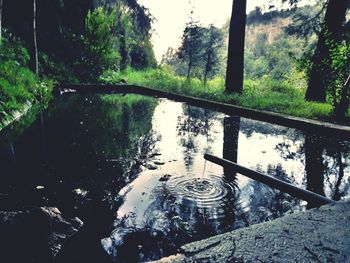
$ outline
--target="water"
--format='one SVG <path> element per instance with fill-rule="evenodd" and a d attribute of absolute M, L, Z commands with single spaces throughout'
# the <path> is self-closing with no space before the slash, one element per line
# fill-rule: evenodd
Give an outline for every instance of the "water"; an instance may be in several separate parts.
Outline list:
<path fill-rule="evenodd" d="M 253 224 L 273 219 L 296 211 L 305 210 L 308 205 L 304 202 L 204 160 L 203 153 L 210 153 L 227 159 L 337 200 L 348 198 L 350 194 L 350 146 L 349 142 L 307 134 L 297 130 L 211 111 L 163 99 L 158 100 L 137 96 L 76 96 L 64 97 L 53 105 L 34 123 L 19 135 L 12 138 L 3 134 L 0 149 L 0 199 L 0 209 L 15 209 L 25 205 L 45 205 L 56 206 L 66 214 L 80 217 L 85 223 L 85 230 L 80 239 L 64 250 L 62 262 L 70 262 L 72 255 L 79 258 L 81 262 L 102 262 L 95 252 L 101 247 L 117 262 L 142 262 L 175 253 L 182 244 Z"/>

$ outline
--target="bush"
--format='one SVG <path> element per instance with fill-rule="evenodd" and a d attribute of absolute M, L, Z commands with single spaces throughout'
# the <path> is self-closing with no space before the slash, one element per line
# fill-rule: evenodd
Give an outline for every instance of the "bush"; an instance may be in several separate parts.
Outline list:
<path fill-rule="evenodd" d="M 82 53 L 78 57 L 75 65 L 76 76 L 81 80 L 85 82 L 93 82 L 106 70 L 119 70 L 120 60 L 120 55 L 118 51 L 118 38 L 116 32 L 116 22 L 115 17 L 116 15 L 114 11 L 110 13 L 101 7 L 99 7 L 93 11 L 89 11 L 86 20 L 86 33 L 82 36 L 76 36 L 76 42 L 80 43 Z"/>
<path fill-rule="evenodd" d="M 27 50 L 25 49 L 20 41 L 7 32 L 6 33 L 1 44 L 0 51 L 0 122 L 4 123 L 5 120 L 10 118 L 12 113 L 18 110 L 22 110 L 25 104 L 38 102 L 47 104 L 51 96 L 51 92 L 54 82 L 47 80 L 40 81 L 38 77 L 29 69 L 27 64 L 29 60 L 29 56 Z"/>

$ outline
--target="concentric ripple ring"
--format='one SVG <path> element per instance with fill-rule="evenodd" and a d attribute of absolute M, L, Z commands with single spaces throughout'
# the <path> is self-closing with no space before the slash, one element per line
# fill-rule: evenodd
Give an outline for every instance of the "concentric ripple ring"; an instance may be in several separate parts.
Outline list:
<path fill-rule="evenodd" d="M 222 178 L 218 176 L 211 175 L 211 176 L 200 178 L 202 177 L 185 177 L 181 176 L 170 179 L 167 185 L 167 187 L 171 193 L 175 196 L 180 198 L 184 198 L 190 201 L 195 202 L 198 207 L 203 208 L 210 208 L 220 206 L 220 204 L 232 198 L 234 193 L 234 184 L 227 182 Z"/>

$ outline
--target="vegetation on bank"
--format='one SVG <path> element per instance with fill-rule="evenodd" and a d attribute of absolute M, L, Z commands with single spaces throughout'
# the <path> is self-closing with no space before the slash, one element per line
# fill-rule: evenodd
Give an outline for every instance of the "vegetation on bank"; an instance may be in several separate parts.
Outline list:
<path fill-rule="evenodd" d="M 343 81 L 346 77 L 348 67 L 350 51 L 348 41 L 341 44 L 329 42 L 332 46 L 331 53 L 333 63 L 330 67 L 330 75 L 334 77 L 327 83 L 328 98 L 326 102 L 315 102 L 305 100 L 305 96 L 312 63 L 311 56 L 317 41 L 317 34 L 310 28 L 301 27 L 295 22 L 300 16 L 313 17 L 316 12 L 319 16 L 314 22 L 314 28 L 320 28 L 321 12 L 321 6 L 307 6 L 293 11 L 273 11 L 264 13 L 258 8 L 248 15 L 244 65 L 244 88 L 242 94 L 229 94 L 225 93 L 226 48 L 224 39 L 228 40 L 228 24 L 219 29 L 212 26 L 204 27 L 190 17 L 190 21 L 184 30 L 181 45 L 175 50 L 170 48 L 163 57 L 160 68 L 137 71 L 130 68 L 128 70 L 119 72 L 108 70 L 100 77 L 100 81 L 107 83 L 117 83 L 123 80 L 131 84 L 136 84 L 181 94 L 233 104 L 254 109 L 265 110 L 318 120 L 342 123 L 346 125 L 350 123 L 350 113 L 348 108 L 342 111 L 346 112 L 344 119 L 334 115 L 341 100 L 341 93 Z M 307 37 L 300 33 L 308 33 Z M 342 101 L 346 108 L 346 102 Z"/>
<path fill-rule="evenodd" d="M 157 66 L 151 41 L 151 27 L 153 18 L 148 10 L 133 0 L 115 1 L 107 1 L 77 0 L 75 4 L 64 1 L 59 5 L 53 5 L 49 1 L 38 5 L 36 10 L 37 16 L 31 15 L 32 5 L 22 0 L 14 0 L 5 2 L 4 24 L 14 35 L 7 33 L 0 41 L 0 119 L 3 124 L 16 111 L 21 111 L 26 104 L 48 103 L 53 85 L 61 83 L 117 83 L 123 80 L 127 82 L 173 92 L 252 108 L 277 112 L 313 119 L 324 120 L 346 124 L 350 123 L 349 103 L 350 99 L 348 84 L 343 83 L 347 77 L 350 60 L 350 34 L 344 34 L 342 42 L 327 41 L 331 63 L 326 63 L 329 77 L 324 85 L 327 89 L 327 101 L 323 103 L 304 101 L 312 66 L 312 55 L 317 43 L 317 35 L 321 29 L 324 15 L 323 5 L 293 9 L 286 11 L 272 11 L 263 13 L 258 7 L 248 15 L 245 42 L 244 75 L 244 88 L 242 93 L 226 94 L 224 81 L 226 73 L 228 24 L 220 28 L 210 25 L 206 27 L 193 19 L 193 9 L 183 32 L 181 45 L 176 49 L 171 49 L 164 55 L 160 66 Z M 20 15 L 15 20 L 11 15 L 19 3 L 23 4 Z M 299 25 L 300 17 L 309 17 L 308 21 Z M 38 31 L 33 25 L 33 30 L 26 28 L 34 21 L 37 25 Z M 35 62 L 39 69 L 37 75 L 33 73 Z M 32 41 L 34 31 L 37 41 Z M 38 42 L 38 51 L 36 46 L 34 42 Z"/>
<path fill-rule="evenodd" d="M 2 129 L 6 123 L 12 119 L 15 112 L 23 110 L 26 106 L 34 104 L 40 103 L 44 106 L 47 104 L 51 97 L 53 85 L 53 81 L 44 78 L 40 79 L 28 68 L 29 59 L 29 55 L 27 50 L 20 41 L 10 34 L 6 34 L 2 39 L 0 53 L 0 129 Z"/>
<path fill-rule="evenodd" d="M 224 80 L 220 77 L 208 80 L 206 87 L 200 79 L 192 78 L 189 82 L 186 77 L 177 76 L 168 68 L 164 67 L 162 68 L 140 71 L 128 70 L 124 72 L 116 72 L 110 71 L 106 72 L 102 75 L 100 80 L 105 83 L 118 83 L 126 81 L 127 83 L 140 85 L 161 90 L 173 92 L 178 94 L 192 96 L 215 101 L 232 104 L 255 109 L 266 110 L 295 116 L 325 121 L 333 121 L 332 106 L 330 103 L 321 103 L 305 101 L 304 99 L 305 89 L 301 88 L 296 88 L 296 80 L 287 79 L 282 81 L 278 81 L 267 78 L 254 79 L 247 79 L 244 84 L 245 88 L 242 95 L 234 94 L 225 94 L 224 89 Z M 349 124 L 347 121 L 343 124 Z"/>
<path fill-rule="evenodd" d="M 0 129 L 12 119 L 14 115 L 30 105 L 39 104 L 43 108 L 51 98 L 53 86 L 60 83 L 95 83 L 100 75 L 106 70 L 120 71 L 130 67 L 137 69 L 151 68 L 156 66 L 156 61 L 150 39 L 150 35 L 152 17 L 145 8 L 134 1 L 110 1 L 106 3 L 102 1 L 82 0 L 74 2 L 61 0 L 61 4 L 55 4 L 50 1 L 40 2 L 32 1 L 15 0 L 4 2 L 3 14 L 0 9 L 0 32 L 6 32 L 0 37 Z M 17 14 L 15 19 L 13 13 Z M 35 8 L 33 13 L 33 3 Z M 18 11 L 18 6 L 22 7 Z"/>

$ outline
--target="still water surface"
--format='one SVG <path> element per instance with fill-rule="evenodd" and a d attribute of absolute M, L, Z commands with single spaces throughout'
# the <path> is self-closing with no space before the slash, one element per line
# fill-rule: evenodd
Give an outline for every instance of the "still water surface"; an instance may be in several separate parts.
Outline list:
<path fill-rule="evenodd" d="M 174 253 L 182 244 L 253 224 L 269 220 L 307 208 L 307 204 L 297 199 L 204 160 L 203 153 L 210 153 L 227 159 L 337 200 L 350 197 L 350 143 L 332 138 L 320 137 L 293 129 L 211 111 L 163 99 L 153 99 L 135 95 L 119 96 L 74 96 L 63 97 L 21 134 L 10 139 L 3 134 L 0 149 L 0 177 L 1 209 L 15 209 L 24 205 L 45 205 L 56 206 L 63 212 L 72 216 L 79 216 L 85 223 L 87 236 L 84 240 L 102 247 L 117 262 L 144 262 Z M 65 258 L 67 262 L 71 254 L 85 253 L 85 262 L 98 259 L 86 256 L 90 252 L 66 249 Z"/>

